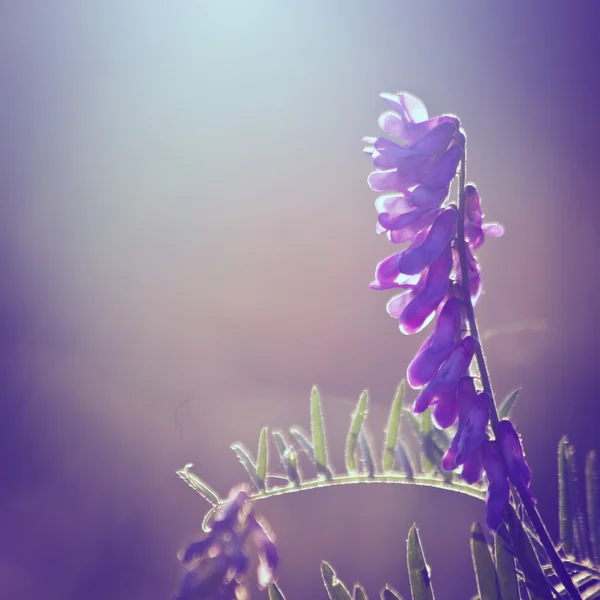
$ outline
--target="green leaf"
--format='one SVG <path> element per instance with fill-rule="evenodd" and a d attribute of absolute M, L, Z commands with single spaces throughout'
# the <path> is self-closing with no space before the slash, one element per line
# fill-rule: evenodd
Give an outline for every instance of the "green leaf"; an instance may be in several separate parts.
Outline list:
<path fill-rule="evenodd" d="M 248 473 L 252 481 L 258 489 L 263 489 L 264 482 L 261 483 L 257 475 L 257 467 L 249 450 L 240 442 L 236 442 L 230 446 L 235 453 L 239 461 Z"/>
<path fill-rule="evenodd" d="M 307 456 L 316 465 L 317 461 L 315 453 L 314 448 L 308 436 L 301 428 L 297 427 L 291 427 L 290 430 L 291 435 L 295 438 L 298 443 Z"/>
<path fill-rule="evenodd" d="M 268 586 L 268 590 L 269 600 L 286 600 L 285 597 L 277 585 L 277 584 L 273 583 Z"/>
<path fill-rule="evenodd" d="M 517 388 L 508 394 L 508 395 L 499 407 L 498 410 L 498 415 L 499 419 L 504 419 L 508 417 L 521 391 L 521 388 Z"/>
<path fill-rule="evenodd" d="M 266 490 L 266 483 L 268 463 L 268 427 L 263 427 L 260 434 L 257 457 L 256 475 L 260 485 L 260 490 Z"/>
<path fill-rule="evenodd" d="M 558 450 L 558 476 L 559 498 L 559 527 L 560 543 L 565 553 L 569 555 L 573 554 L 573 534 L 571 524 L 572 520 L 571 517 L 572 513 L 571 500 L 569 496 L 568 471 L 566 456 L 566 448 L 568 444 L 568 440 L 566 436 L 560 439 Z"/>
<path fill-rule="evenodd" d="M 505 523 L 509 533 L 510 541 L 510 545 L 517 559 L 525 578 L 528 590 L 532 600 L 546 600 L 554 598 L 553 588 L 544 573 L 531 542 L 518 517 L 512 505 L 509 504 L 505 513 Z"/>
<path fill-rule="evenodd" d="M 430 579 L 430 570 L 425 560 L 416 525 L 413 525 L 410 530 L 407 545 L 408 554 L 407 558 L 411 591 L 413 600 L 433 600 L 434 597 Z"/>
<path fill-rule="evenodd" d="M 358 436 L 358 445 L 361 462 L 369 477 L 374 477 L 376 473 L 375 462 L 373 456 L 371 445 L 366 434 L 364 426 L 360 430 Z"/>
<path fill-rule="evenodd" d="M 596 464 L 597 456 L 595 451 L 590 451 L 586 458 L 585 472 L 586 484 L 586 502 L 588 525 L 590 534 L 591 550 L 591 558 L 595 564 L 600 564 L 600 524 L 598 516 L 598 474 Z"/>
<path fill-rule="evenodd" d="M 368 597 L 365 590 L 364 589 L 361 585 L 357 583 L 358 584 L 354 584 L 352 598 L 352 600 L 368 600 Z"/>
<path fill-rule="evenodd" d="M 321 561 L 321 572 L 325 587 L 329 596 L 330 600 L 351 600 L 350 594 L 346 586 L 338 579 L 336 574 L 332 567 L 325 561 Z"/>
<path fill-rule="evenodd" d="M 193 467 L 193 463 L 189 463 L 182 469 L 175 472 L 181 478 L 193 489 L 198 493 L 213 506 L 217 506 L 220 501 L 218 494 L 207 484 L 192 472 L 189 470 Z"/>
<path fill-rule="evenodd" d="M 512 554 L 507 547 L 507 543 L 497 532 L 494 536 L 494 540 L 496 563 L 496 567 L 501 595 L 502 600 L 520 600 L 515 560 Z"/>
<path fill-rule="evenodd" d="M 368 392 L 365 390 L 360 396 L 352 417 L 350 428 L 347 438 L 345 455 L 346 467 L 348 473 L 357 473 L 357 468 L 355 454 L 359 433 L 363 424 L 367 412 L 368 398 Z"/>
<path fill-rule="evenodd" d="M 582 496 L 580 492 L 580 485 L 578 471 L 576 461 L 576 453 L 574 447 L 565 436 L 561 441 L 566 465 L 566 492 L 567 500 L 566 505 L 569 509 L 566 517 L 570 520 L 573 544 L 573 553 L 577 559 L 586 559 L 589 555 L 589 551 L 586 532 L 586 513 Z"/>
<path fill-rule="evenodd" d="M 396 444 L 396 460 L 398 463 L 400 470 L 404 471 L 407 476 L 410 480 L 414 479 L 414 468 L 410 456 L 401 441 L 402 440 L 398 440 Z"/>
<path fill-rule="evenodd" d="M 385 442 L 382 461 L 382 468 L 384 473 L 391 471 L 393 467 L 399 431 L 399 427 L 402 407 L 405 389 L 405 381 L 403 380 L 398 387 L 390 411 L 385 432 Z"/>
<path fill-rule="evenodd" d="M 499 586 L 495 567 L 486 539 L 481 526 L 478 522 L 472 526 L 471 533 L 471 551 L 477 584 L 478 591 L 480 600 L 503 600 L 499 594 Z"/>
<path fill-rule="evenodd" d="M 316 386 L 313 386 L 311 393 L 311 423 L 312 443 L 316 459 L 317 472 L 328 480 L 332 480 L 332 473 L 328 464 L 326 440 L 322 409 L 319 394 Z"/>
<path fill-rule="evenodd" d="M 295 450 L 290 446 L 282 433 L 278 431 L 273 431 L 272 435 L 275 442 L 280 460 L 286 472 L 287 477 L 294 485 L 299 486 L 301 482 L 301 477 L 297 460 L 297 456 Z"/>
<path fill-rule="evenodd" d="M 381 600 L 403 600 L 401 595 L 395 589 L 388 585 L 381 591 Z"/>

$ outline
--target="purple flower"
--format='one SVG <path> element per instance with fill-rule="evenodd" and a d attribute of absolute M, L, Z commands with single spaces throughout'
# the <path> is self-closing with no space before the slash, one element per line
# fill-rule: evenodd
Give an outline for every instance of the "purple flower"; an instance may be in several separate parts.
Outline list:
<path fill-rule="evenodd" d="M 278 551 L 273 536 L 266 522 L 255 518 L 252 501 L 248 493 L 248 486 L 241 485 L 231 489 L 227 500 L 217 513 L 211 529 L 202 539 L 190 543 L 182 553 L 180 559 L 186 570 L 178 591 L 177 600 L 210 600 L 214 599 L 231 600 L 247 597 L 247 590 L 243 582 L 249 568 L 249 559 L 245 551 L 246 541 L 251 538 L 259 554 L 259 563 L 257 571 L 259 586 L 265 587 L 275 580 L 274 572 L 278 564 Z"/>
<path fill-rule="evenodd" d="M 487 438 L 486 430 L 489 417 L 490 397 L 484 393 L 477 393 L 472 377 L 463 377 L 460 382 L 456 393 L 458 409 L 458 427 L 450 446 L 442 459 L 442 467 L 446 470 L 451 471 L 462 465 L 462 478 L 469 483 L 476 483 L 481 477 L 483 468 L 482 461 L 482 444 Z"/>
<path fill-rule="evenodd" d="M 525 460 L 524 453 L 519 436 L 512 423 L 508 419 L 504 419 L 499 422 L 496 432 L 500 443 L 501 449 L 507 469 L 509 480 L 518 488 L 528 494 L 533 503 L 535 503 L 535 499 L 529 490 L 532 477 L 532 473 L 530 468 Z"/>
<path fill-rule="evenodd" d="M 481 209 L 481 199 L 478 191 L 473 183 L 465 186 L 465 238 L 469 246 L 472 251 L 476 250 L 483 244 L 485 235 L 486 234 L 491 237 L 501 237 L 504 233 L 504 227 L 498 223 L 483 223 L 483 215 Z"/>
<path fill-rule="evenodd" d="M 469 367 L 478 344 L 472 336 L 468 336 L 455 347 L 449 357 L 443 364 L 438 372 L 430 382 L 421 392 L 415 400 L 413 404 L 413 412 L 417 413 L 422 413 L 432 404 L 438 402 L 453 402 L 455 398 L 461 378 L 467 374 Z"/>
<path fill-rule="evenodd" d="M 486 523 L 488 528 L 493 532 L 498 530 L 503 520 L 505 511 L 509 502 L 510 488 L 504 463 L 497 440 L 492 441 L 486 440 L 483 445 L 482 450 L 483 465 L 488 479 L 488 488 L 486 496 Z"/>
<path fill-rule="evenodd" d="M 490 399 L 487 394 L 478 393 L 468 370 L 478 346 L 476 339 L 467 335 L 465 302 L 477 303 L 482 291 L 481 268 L 473 252 L 482 245 L 485 235 L 495 237 L 503 234 L 502 225 L 484 223 L 479 192 L 471 183 L 464 190 L 464 221 L 467 282 L 463 282 L 458 250 L 462 242 L 456 239 L 458 211 L 456 205 L 448 200 L 449 191 L 465 152 L 465 136 L 456 117 L 449 115 L 429 118 L 423 102 L 408 93 L 381 95 L 391 109 L 380 116 L 378 123 L 383 131 L 397 140 L 393 141 L 382 137 L 365 138 L 375 169 L 367 179 L 372 190 L 385 193 L 377 198 L 375 205 L 378 216 L 376 229 L 394 243 L 408 243 L 407 247 L 383 260 L 377 266 L 372 288 L 380 290 L 398 288 L 405 291 L 389 300 L 386 308 L 391 317 L 397 318 L 401 332 L 408 335 L 419 332 L 437 317 L 433 332 L 424 342 L 407 369 L 408 382 L 414 388 L 422 388 L 413 405 L 413 412 L 421 413 L 431 406 L 434 424 L 443 430 L 458 421 L 457 432 L 443 460 L 444 469 L 452 470 L 462 466 L 462 478 L 469 482 L 479 481 L 483 470 Z M 519 465 L 518 439 L 509 432 L 502 448 L 511 455 L 514 464 Z M 519 466 L 514 471 L 520 474 L 524 485 L 528 481 L 526 471 Z M 492 500 L 499 497 L 501 487 L 499 482 L 492 490 Z M 493 450 L 488 450 L 488 462 L 493 470 Z"/>
<path fill-rule="evenodd" d="M 457 298 L 449 298 L 440 312 L 433 332 L 425 341 L 410 364 L 407 371 L 408 384 L 415 388 L 419 388 L 430 382 L 438 371 L 444 361 L 448 358 L 459 339 L 463 324 L 463 302 Z"/>
<path fill-rule="evenodd" d="M 493 441 L 486 441 L 483 445 L 483 465 L 489 482 L 486 498 L 487 507 L 486 512 L 486 522 L 490 531 L 496 531 L 501 525 L 509 498 L 510 482 L 522 492 L 528 495 L 531 501 L 535 504 L 535 499 L 529 489 L 531 478 L 531 471 L 525 460 L 523 451 L 518 434 L 510 421 L 501 420 L 496 430 L 497 438 Z"/>

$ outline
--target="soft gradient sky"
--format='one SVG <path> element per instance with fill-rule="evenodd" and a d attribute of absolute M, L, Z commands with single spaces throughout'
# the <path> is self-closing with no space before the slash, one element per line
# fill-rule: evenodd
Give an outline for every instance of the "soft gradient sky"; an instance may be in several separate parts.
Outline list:
<path fill-rule="evenodd" d="M 334 463 L 341 468 L 341 449 L 352 404 L 365 387 L 372 391 L 371 430 L 380 432 L 392 394 L 423 337 L 404 338 L 384 310 L 388 294 L 368 290 L 375 264 L 393 250 L 375 231 L 374 195 L 365 184 L 370 162 L 361 152 L 361 137 L 376 134 L 381 91 L 408 90 L 424 99 L 432 113 L 455 112 L 468 132 L 469 178 L 478 182 L 487 216 L 506 225 L 505 238 L 489 241 L 480 252 L 486 290 L 478 311 L 496 393 L 524 386 L 514 415 L 534 471 L 534 490 L 552 531 L 556 532 L 555 446 L 565 432 L 583 453 L 597 446 L 598 294 L 600 120 L 598 114 L 600 43 L 597 36 L 596 1 L 505 2 L 393 0 L 216 0 L 67 2 L 22 1 L 2 5 L 0 19 L 0 262 L 3 282 L 0 300 L 2 399 L 0 418 L 0 595 L 15 600 L 157 600 L 169 597 L 178 577 L 176 550 L 198 531 L 205 506 L 173 473 L 188 462 L 223 494 L 244 475 L 227 445 L 236 439 L 254 447 L 260 427 L 308 426 L 308 397 L 313 382 L 322 389 Z M 348 584 L 359 579 L 372 594 L 387 580 L 407 594 L 404 544 L 410 525 L 416 521 L 432 565 L 438 600 L 468 598 L 476 591 L 468 553 L 468 525 L 484 515 L 481 504 L 438 491 L 359 486 L 294 495 L 259 504 L 278 533 L 283 553 L 282 584 L 290 599 L 326 597 L 317 572 L 320 558 L 331 561 Z"/>

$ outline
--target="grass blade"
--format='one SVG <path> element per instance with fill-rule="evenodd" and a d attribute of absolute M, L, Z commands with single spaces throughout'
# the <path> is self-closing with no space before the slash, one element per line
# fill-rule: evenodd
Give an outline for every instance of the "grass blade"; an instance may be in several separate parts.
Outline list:
<path fill-rule="evenodd" d="M 257 457 L 256 474 L 261 490 L 266 490 L 266 484 L 268 464 L 268 427 L 263 427 L 260 433 Z"/>
<path fill-rule="evenodd" d="M 494 536 L 494 540 L 496 564 L 496 568 L 501 596 L 502 600 L 520 600 L 515 561 L 513 555 L 507 546 L 508 542 L 501 537 L 497 532 Z"/>
<path fill-rule="evenodd" d="M 498 408 L 498 415 L 499 419 L 504 419 L 508 417 L 521 391 L 521 388 L 517 388 L 508 394 L 506 398 Z"/>
<path fill-rule="evenodd" d="M 218 494 L 207 484 L 192 472 L 189 470 L 193 467 L 193 463 L 189 463 L 182 469 L 175 472 L 181 478 L 193 489 L 198 493 L 214 507 L 218 505 L 220 501 Z"/>
<path fill-rule="evenodd" d="M 338 579 L 336 574 L 332 567 L 325 561 L 321 561 L 321 572 L 325 587 L 329 596 L 330 600 L 352 600 L 349 592 L 346 586 Z"/>
<path fill-rule="evenodd" d="M 367 412 L 368 400 L 368 392 L 365 390 L 360 396 L 352 417 L 350 428 L 347 436 L 345 458 L 347 473 L 358 473 L 355 455 L 359 435 Z"/>
<path fill-rule="evenodd" d="M 472 526 L 471 533 L 471 551 L 479 596 L 483 600 L 504 600 L 499 594 L 499 585 L 495 566 L 484 534 L 481 526 L 478 522 Z"/>
<path fill-rule="evenodd" d="M 598 517 L 598 475 L 596 463 L 597 456 L 595 451 L 590 451 L 586 458 L 585 472 L 586 484 L 586 503 L 588 524 L 590 535 L 591 557 L 595 564 L 600 564 L 600 525 Z"/>
<path fill-rule="evenodd" d="M 416 525 L 413 525 L 409 532 L 407 546 L 408 554 L 407 558 L 411 591 L 413 600 L 433 600 L 434 597 L 430 579 L 430 570 L 425 560 Z"/>
<path fill-rule="evenodd" d="M 399 431 L 401 412 L 404 397 L 405 387 L 405 381 L 403 380 L 398 387 L 390 411 L 385 432 L 385 441 L 382 460 L 382 469 L 384 473 L 391 471 L 393 467 Z"/>
<path fill-rule="evenodd" d="M 318 391 L 314 385 L 311 392 L 311 423 L 312 443 L 316 460 L 317 472 L 328 480 L 332 480 L 332 473 L 328 464 L 326 440 L 322 408 Z"/>

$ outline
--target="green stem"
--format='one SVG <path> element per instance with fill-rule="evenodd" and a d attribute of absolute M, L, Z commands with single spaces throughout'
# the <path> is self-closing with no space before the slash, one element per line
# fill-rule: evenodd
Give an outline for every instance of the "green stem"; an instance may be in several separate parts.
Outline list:
<path fill-rule="evenodd" d="M 468 271 L 464 230 L 465 208 L 466 152 L 466 147 L 461 164 L 459 178 L 459 199 L 457 233 L 458 251 L 459 255 L 462 287 L 466 314 L 470 332 L 477 342 L 476 359 L 483 389 L 490 396 L 490 420 L 494 434 L 497 438 L 497 428 L 499 419 L 490 379 L 479 335 L 469 287 Z M 551 561 L 553 568 L 572 600 L 582 600 L 581 596 L 566 569 L 554 546 L 538 511 L 528 491 L 520 481 L 515 487 L 528 514 L 534 528 Z"/>
<path fill-rule="evenodd" d="M 416 475 L 410 477 L 402 473 L 388 473 L 371 476 L 366 474 L 358 475 L 336 475 L 329 479 L 316 479 L 302 482 L 299 486 L 291 485 L 276 487 L 251 495 L 252 500 L 259 500 L 307 490 L 324 488 L 348 484 L 371 483 L 391 483 L 429 487 L 447 490 L 467 495 L 480 500 L 485 500 L 485 491 L 462 482 L 449 482 L 424 475 Z M 217 505 L 212 507 L 205 516 L 201 527 L 207 533 L 210 529 L 209 524 L 213 514 L 228 501 L 224 499 Z"/>

